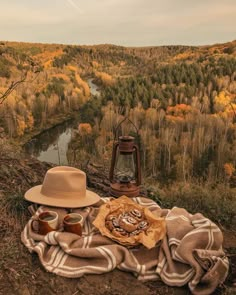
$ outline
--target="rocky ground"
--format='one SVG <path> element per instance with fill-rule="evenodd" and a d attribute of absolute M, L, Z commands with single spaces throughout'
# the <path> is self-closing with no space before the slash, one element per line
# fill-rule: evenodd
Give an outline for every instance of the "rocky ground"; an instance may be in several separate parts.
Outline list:
<path fill-rule="evenodd" d="M 169 294 L 189 294 L 187 287 L 177 288 L 168 287 L 159 281 L 151 282 L 139 282 L 132 274 L 115 270 L 106 274 L 100 275 L 86 275 L 79 279 L 69 279 L 57 276 L 46 272 L 42 267 L 36 254 L 31 254 L 21 243 L 20 238 L 20 234 L 29 216 L 27 212 L 28 203 L 22 200 L 22 192 L 35 185 L 41 184 L 46 171 L 52 166 L 47 163 L 42 163 L 34 159 L 23 159 L 0 155 L 0 294 L 8 295 L 59 294 L 68 294 L 72 295 L 81 294 L 90 294 L 117 295 L 130 294 L 134 295 Z M 214 294 L 236 294 L 236 232 L 224 229 L 224 248 L 231 262 L 230 273 L 224 286 L 219 287 Z M 88 179 L 88 185 L 93 189 L 103 194 L 107 193 L 109 183 L 105 176 L 99 171 L 99 167 L 92 165 L 88 165 L 87 171 Z"/>

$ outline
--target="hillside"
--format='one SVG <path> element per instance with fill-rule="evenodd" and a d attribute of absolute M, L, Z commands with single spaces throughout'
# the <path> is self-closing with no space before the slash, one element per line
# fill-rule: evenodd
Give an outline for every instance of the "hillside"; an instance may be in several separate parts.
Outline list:
<path fill-rule="evenodd" d="M 55 44 L 37 44 L 10 42 L 0 42 L 0 90 L 3 94 L 12 83 L 25 78 L 23 83 L 13 90 L 0 109 L 0 124 L 10 137 L 21 136 L 35 129 L 44 129 L 47 124 L 52 124 L 51 117 L 60 114 L 68 114 L 81 108 L 90 99 L 90 93 L 87 81 L 88 76 L 94 78 L 104 91 L 102 104 L 105 105 L 108 100 L 112 100 L 118 104 L 127 104 L 132 107 L 141 102 L 145 109 L 151 106 L 152 99 L 160 99 L 165 108 L 169 103 L 173 105 L 184 102 L 191 105 L 192 97 L 198 96 L 201 101 L 206 95 L 210 101 L 210 111 L 213 112 L 213 98 L 223 90 L 227 90 L 234 98 L 235 90 L 235 73 L 236 41 L 228 43 L 197 47 L 183 46 L 169 46 L 134 48 L 129 48 L 111 45 L 83 46 L 71 46 Z M 145 91 L 141 88 L 145 87 Z"/>
<path fill-rule="evenodd" d="M 19 82 L 5 99 L 0 99 L 0 126 L 7 137 L 21 140 L 29 138 L 34 134 L 71 117 L 79 117 L 81 122 L 91 125 L 89 133 L 85 128 L 83 135 L 76 138 L 76 148 L 72 143 L 71 148 L 90 157 L 109 158 L 114 128 L 123 117 L 128 115 L 138 128 L 142 157 L 144 176 L 160 180 L 168 179 L 187 182 L 194 178 L 215 182 L 220 180 L 234 186 L 235 178 L 234 174 L 236 158 L 234 144 L 236 137 L 236 40 L 228 43 L 197 47 L 183 46 L 170 46 L 130 48 L 106 44 L 94 46 L 76 46 L 53 44 L 36 44 L 9 42 L 0 42 L 0 88 L 2 95 L 15 83 Z M 91 77 L 100 88 L 101 95 L 99 97 L 91 95 L 87 79 Z M 97 148 L 91 150 L 86 149 L 88 142 Z"/>
<path fill-rule="evenodd" d="M 102 194 L 107 190 L 108 182 L 105 175 L 110 163 L 114 132 L 118 123 L 127 115 L 138 128 L 138 134 L 129 126 L 123 127 L 123 133 L 129 133 L 135 136 L 140 146 L 142 166 L 143 188 L 147 194 L 165 208 L 176 206 L 185 208 L 192 213 L 200 212 L 218 224 L 224 233 L 225 239 L 224 246 L 231 263 L 230 273 L 225 285 L 217 289 L 215 294 L 234 294 L 235 286 L 236 162 L 236 41 L 227 43 L 196 47 L 186 46 L 137 47 L 129 48 L 107 44 L 94 46 L 77 46 L 54 44 L 37 44 L 10 42 L 0 42 L 0 217 L 0 264 L 0 286 L 4 294 L 59 294 L 67 292 L 73 294 L 119 294 L 129 293 L 138 294 L 186 294 L 186 288 L 170 288 L 159 282 L 140 283 L 132 276 L 117 271 L 101 276 L 86 276 L 78 280 L 71 280 L 45 273 L 36 257 L 29 254 L 20 242 L 20 233 L 29 215 L 26 212 L 27 204 L 22 197 L 26 189 L 42 182 L 42 177 L 51 164 L 39 162 L 21 153 L 21 145 L 35 135 L 71 117 L 79 119 L 79 124 L 73 135 L 67 156 L 77 159 L 70 163 L 77 167 L 86 167 L 88 175 L 88 184 Z M 92 79 L 99 88 L 100 96 L 92 96 L 87 79 Z M 88 160 L 96 165 L 87 167 Z"/>

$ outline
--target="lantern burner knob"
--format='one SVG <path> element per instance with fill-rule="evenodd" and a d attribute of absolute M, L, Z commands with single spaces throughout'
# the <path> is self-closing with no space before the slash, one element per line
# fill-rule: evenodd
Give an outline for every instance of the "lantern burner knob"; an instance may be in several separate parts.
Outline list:
<path fill-rule="evenodd" d="M 133 180 L 133 178 L 128 176 L 123 176 L 119 178 L 119 182 L 124 184 L 129 183 Z"/>

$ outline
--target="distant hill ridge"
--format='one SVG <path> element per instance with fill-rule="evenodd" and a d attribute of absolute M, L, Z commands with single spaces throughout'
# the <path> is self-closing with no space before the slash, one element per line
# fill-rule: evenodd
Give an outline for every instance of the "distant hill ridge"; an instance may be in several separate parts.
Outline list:
<path fill-rule="evenodd" d="M 32 43 L 0 41 L 0 93 L 4 93 L 13 82 L 22 79 L 22 74 L 27 73 L 26 81 L 13 90 L 5 102 L 4 106 L 0 108 L 0 125 L 10 137 L 21 136 L 37 128 L 44 129 L 48 124 L 52 124 L 58 114 L 67 116 L 71 112 L 79 110 L 92 97 L 87 81 L 88 77 L 93 78 L 102 91 L 103 104 L 110 100 L 120 100 L 121 95 L 129 105 L 134 106 L 140 101 L 146 109 L 150 105 L 150 101 L 157 98 L 163 102 L 163 106 L 167 104 L 167 100 L 174 96 L 174 102 L 183 101 L 177 96 L 191 95 L 188 100 L 192 99 L 196 90 L 189 88 L 194 82 L 199 89 L 199 93 L 203 96 L 202 86 L 197 84 L 202 83 L 206 84 L 214 78 L 213 85 L 217 82 L 218 77 L 232 75 L 232 69 L 236 55 L 236 40 L 226 43 L 202 46 L 170 46 L 126 47 L 108 44 L 92 45 L 73 45 Z M 108 89 L 121 79 L 125 82 L 119 82 L 131 88 L 124 90 Z M 140 84 L 136 93 L 132 90 L 137 83 Z M 131 81 L 126 84 L 127 79 L 135 79 L 134 83 Z M 183 86 L 188 89 L 180 90 Z M 35 75 L 35 68 L 39 74 Z M 147 76 L 149 81 L 144 81 Z"/>

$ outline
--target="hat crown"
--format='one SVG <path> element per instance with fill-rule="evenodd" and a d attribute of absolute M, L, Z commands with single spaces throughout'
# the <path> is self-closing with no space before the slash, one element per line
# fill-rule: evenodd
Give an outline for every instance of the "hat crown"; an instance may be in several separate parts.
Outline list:
<path fill-rule="evenodd" d="M 88 206 L 97 203 L 100 199 L 99 195 L 94 192 L 87 189 L 86 186 L 86 176 L 85 172 L 73 167 L 65 166 L 58 166 L 48 170 L 44 178 L 42 185 L 38 185 L 31 188 L 27 191 L 24 196 L 26 200 L 40 204 L 44 205 L 60 207 L 67 208 L 76 208 Z"/>
<path fill-rule="evenodd" d="M 54 197 L 59 198 L 73 197 L 80 198 L 86 198 L 86 174 L 82 171 L 78 169 L 72 167 L 64 166 L 59 166 L 49 169 L 46 174 L 41 188 L 41 193 L 46 196 Z"/>

